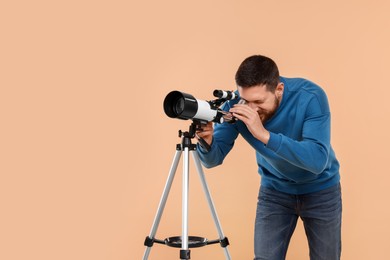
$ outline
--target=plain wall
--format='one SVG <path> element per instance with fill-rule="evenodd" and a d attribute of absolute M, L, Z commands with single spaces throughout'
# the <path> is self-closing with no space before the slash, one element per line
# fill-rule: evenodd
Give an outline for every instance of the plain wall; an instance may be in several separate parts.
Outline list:
<path fill-rule="evenodd" d="M 390 64 L 390 5 L 388 1 L 257 1 L 251 0 L 229 1 L 178 1 L 42 1 L 33 1 L 5 1 L 0 6 L 0 94 L 1 135 L 0 150 L 0 259 L 79 260 L 141 259 L 144 251 L 143 240 L 149 233 L 175 151 L 178 129 L 187 130 L 190 122 L 168 118 L 162 110 L 163 99 L 172 89 L 187 92 L 199 99 L 210 100 L 214 89 L 235 89 L 234 74 L 243 59 L 253 54 L 263 54 L 271 57 L 278 63 L 281 74 L 288 77 L 305 77 L 321 85 L 328 95 L 332 113 L 332 144 L 340 161 L 343 195 L 343 260 L 387 259 L 390 228 L 389 150 L 390 112 L 388 79 Z M 204 171 L 225 234 L 231 242 L 229 249 L 233 259 L 253 259 L 253 225 L 260 177 L 257 173 L 254 151 L 240 138 L 222 166 Z M 190 218 L 189 233 L 213 239 L 218 236 L 192 163 L 190 173 Z M 178 170 L 156 237 L 163 238 L 181 234 L 181 178 L 182 162 Z M 300 222 L 292 239 L 287 260 L 309 259 L 306 239 Z M 225 259 L 222 249 L 216 245 L 191 250 L 192 259 Z M 149 259 L 179 259 L 179 249 L 155 244 Z"/>

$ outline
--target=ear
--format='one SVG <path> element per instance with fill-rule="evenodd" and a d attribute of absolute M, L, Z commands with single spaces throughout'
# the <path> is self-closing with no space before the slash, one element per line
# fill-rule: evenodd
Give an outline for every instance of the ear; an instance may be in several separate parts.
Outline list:
<path fill-rule="evenodd" d="M 283 94 L 284 88 L 284 83 L 280 82 L 277 86 L 275 90 L 276 96 L 279 98 L 281 98 Z"/>

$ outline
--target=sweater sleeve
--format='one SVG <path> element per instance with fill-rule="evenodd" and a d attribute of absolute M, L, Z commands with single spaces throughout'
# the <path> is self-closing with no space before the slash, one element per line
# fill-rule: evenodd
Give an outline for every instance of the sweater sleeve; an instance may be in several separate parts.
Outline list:
<path fill-rule="evenodd" d="M 197 151 L 201 161 L 203 165 L 207 168 L 211 168 L 220 165 L 223 161 L 234 145 L 235 140 L 239 133 L 237 128 L 235 124 L 225 123 L 221 124 L 214 124 L 214 129 L 213 140 L 211 145 L 211 149 L 208 152 L 199 145 L 199 142 L 197 145 Z M 230 108 L 230 103 L 228 102 L 223 106 L 223 110 L 228 111 Z"/>
<path fill-rule="evenodd" d="M 326 98 L 322 100 L 315 97 L 310 101 L 306 110 L 305 119 L 303 123 L 302 136 L 301 140 L 295 140 L 279 133 L 270 133 L 270 138 L 266 147 L 273 151 L 281 158 L 293 165 L 316 174 L 322 173 L 327 165 L 330 149 L 330 114 L 328 104 Z"/>
<path fill-rule="evenodd" d="M 234 145 L 235 140 L 238 136 L 238 132 L 234 125 L 227 123 L 221 124 L 214 124 L 214 133 L 210 151 L 208 152 L 203 149 L 198 142 L 197 148 L 198 154 L 203 165 L 207 168 L 211 168 L 220 165 L 223 161 Z"/>

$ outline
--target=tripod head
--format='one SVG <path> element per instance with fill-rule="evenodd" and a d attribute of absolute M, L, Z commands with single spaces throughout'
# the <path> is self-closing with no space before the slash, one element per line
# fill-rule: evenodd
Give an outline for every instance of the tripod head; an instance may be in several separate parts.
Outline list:
<path fill-rule="evenodd" d="M 187 147 L 191 150 L 195 150 L 195 145 L 193 145 L 191 140 L 196 137 L 196 131 L 201 130 L 203 125 L 207 124 L 207 122 L 203 122 L 200 120 L 193 119 L 193 121 L 189 127 L 189 130 L 184 132 L 181 130 L 179 130 L 179 137 L 182 138 L 182 144 L 181 142 L 182 147 Z M 200 145 L 207 151 L 210 151 L 211 147 L 203 138 L 197 137 Z"/>

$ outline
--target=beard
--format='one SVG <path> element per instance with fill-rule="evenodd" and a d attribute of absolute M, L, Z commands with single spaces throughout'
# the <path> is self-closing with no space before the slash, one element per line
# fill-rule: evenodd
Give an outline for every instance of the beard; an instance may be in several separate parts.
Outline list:
<path fill-rule="evenodd" d="M 277 98 L 275 98 L 274 105 L 274 107 L 270 110 L 268 111 L 264 110 L 260 110 L 259 109 L 258 114 L 263 124 L 267 122 L 270 118 L 271 119 L 276 112 L 280 104 L 280 100 Z"/>

